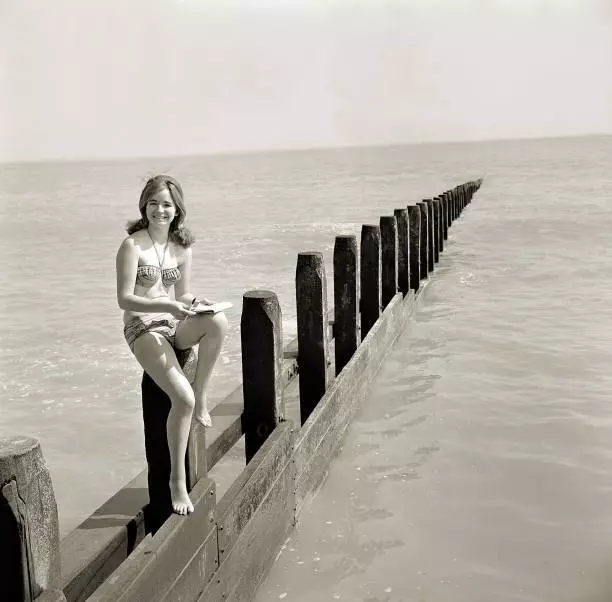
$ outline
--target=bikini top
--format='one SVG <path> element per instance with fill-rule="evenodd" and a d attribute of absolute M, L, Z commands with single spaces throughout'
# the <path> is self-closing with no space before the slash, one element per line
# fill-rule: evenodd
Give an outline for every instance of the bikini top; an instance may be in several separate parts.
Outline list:
<path fill-rule="evenodd" d="M 159 276 L 160 270 L 159 266 L 149 265 L 140 265 L 137 269 L 136 283 L 143 286 L 151 286 L 156 282 Z M 161 276 L 162 282 L 165 287 L 169 287 L 179 280 L 181 279 L 181 272 L 178 266 L 161 270 Z"/>

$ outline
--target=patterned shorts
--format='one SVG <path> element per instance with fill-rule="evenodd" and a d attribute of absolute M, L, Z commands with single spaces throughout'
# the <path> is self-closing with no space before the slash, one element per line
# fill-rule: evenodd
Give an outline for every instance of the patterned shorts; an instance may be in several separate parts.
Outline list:
<path fill-rule="evenodd" d="M 176 329 L 178 320 L 168 313 L 153 313 L 151 314 L 142 314 L 131 318 L 124 326 L 124 335 L 129 346 L 132 352 L 134 352 L 134 344 L 137 338 L 148 332 L 155 332 L 161 334 L 174 348 Z"/>

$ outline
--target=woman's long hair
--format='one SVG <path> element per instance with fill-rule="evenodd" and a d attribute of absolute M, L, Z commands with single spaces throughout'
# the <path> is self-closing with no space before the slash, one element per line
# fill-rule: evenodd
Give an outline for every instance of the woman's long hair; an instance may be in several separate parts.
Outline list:
<path fill-rule="evenodd" d="M 176 214 L 170 225 L 168 238 L 173 242 L 187 248 L 191 246 L 195 240 L 192 234 L 183 224 L 186 216 L 186 212 L 182 189 L 177 180 L 170 176 L 164 175 L 156 175 L 148 180 L 142 191 L 139 202 L 140 219 L 128 222 L 127 227 L 128 234 L 132 234 L 140 230 L 148 228 L 149 222 L 146 216 L 146 206 L 150 199 L 162 190 L 168 190 L 176 208 Z"/>

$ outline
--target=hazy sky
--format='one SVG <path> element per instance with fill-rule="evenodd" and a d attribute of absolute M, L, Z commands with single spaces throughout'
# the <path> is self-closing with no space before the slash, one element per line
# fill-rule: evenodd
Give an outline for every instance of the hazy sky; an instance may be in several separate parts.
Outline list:
<path fill-rule="evenodd" d="M 188 154 L 234 150 L 330 146 L 597 133 L 612 133 L 612 0 L 0 0 L 0 160 Z"/>

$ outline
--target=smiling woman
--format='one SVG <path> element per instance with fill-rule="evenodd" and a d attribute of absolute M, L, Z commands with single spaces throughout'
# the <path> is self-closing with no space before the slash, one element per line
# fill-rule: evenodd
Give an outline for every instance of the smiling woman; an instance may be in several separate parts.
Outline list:
<path fill-rule="evenodd" d="M 228 325 L 224 313 L 198 314 L 191 309 L 197 300 L 189 290 L 191 269 L 193 236 L 183 224 L 186 214 L 182 188 L 176 180 L 169 176 L 160 175 L 149 179 L 142 192 L 139 203 L 141 218 L 127 225 L 129 235 L 122 243 L 117 255 L 117 297 L 120 308 L 124 310 L 124 332 L 127 343 L 142 368 L 168 396 L 172 403 L 167 425 L 167 433 L 171 462 L 170 487 L 173 510 L 180 515 L 194 511 L 186 489 L 185 457 L 192 416 L 204 427 L 212 425 L 207 406 L 206 391 L 213 367 L 219 356 Z M 193 389 L 181 368 L 176 356 L 176 349 L 187 349 L 198 344 L 198 361 Z M 169 295 L 174 287 L 174 299 Z"/>

